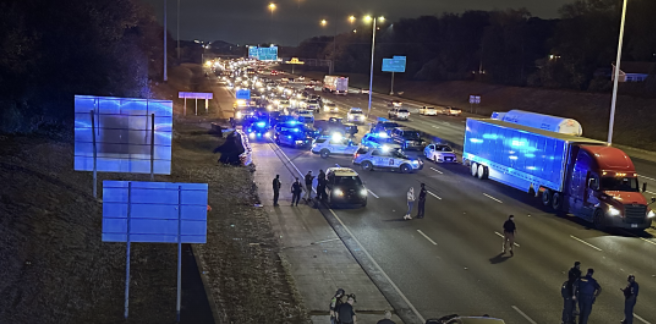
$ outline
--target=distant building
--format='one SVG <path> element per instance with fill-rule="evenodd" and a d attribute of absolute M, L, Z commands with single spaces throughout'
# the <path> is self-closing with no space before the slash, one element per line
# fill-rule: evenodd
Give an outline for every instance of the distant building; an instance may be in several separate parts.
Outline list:
<path fill-rule="evenodd" d="M 651 71 L 653 71 L 656 64 L 655 62 L 621 62 L 620 68 L 618 82 L 641 82 L 645 81 Z M 614 81 L 615 69 L 615 65 L 611 64 L 612 67 L 611 80 Z"/>

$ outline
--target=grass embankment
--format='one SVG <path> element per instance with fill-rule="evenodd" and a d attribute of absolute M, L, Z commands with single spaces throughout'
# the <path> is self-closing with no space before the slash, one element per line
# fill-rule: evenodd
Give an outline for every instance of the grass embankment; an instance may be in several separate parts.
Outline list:
<path fill-rule="evenodd" d="M 481 104 L 476 108 L 479 115 L 488 116 L 494 111 L 505 111 L 517 109 L 576 119 L 581 123 L 586 137 L 602 140 L 607 140 L 611 94 L 508 86 L 462 81 L 445 82 L 441 83 L 412 81 L 406 81 L 397 77 L 394 86 L 395 92 L 404 92 L 400 97 L 436 105 L 455 106 L 470 112 L 469 94 L 481 95 Z M 656 99 L 643 98 L 625 95 L 619 95 L 617 104 L 613 142 L 631 147 L 656 151 L 656 127 L 654 127 L 654 113 L 656 109 Z M 360 74 L 338 73 L 349 77 L 351 86 L 357 88 L 368 88 L 369 76 Z M 390 89 L 390 76 L 375 76 L 373 86 L 375 92 L 387 94 Z M 311 78 L 321 80 L 326 73 L 313 71 L 297 72 Z"/>

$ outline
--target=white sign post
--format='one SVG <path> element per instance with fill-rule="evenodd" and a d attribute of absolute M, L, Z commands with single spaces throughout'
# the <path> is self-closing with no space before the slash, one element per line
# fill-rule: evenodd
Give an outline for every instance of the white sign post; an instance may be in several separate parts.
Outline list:
<path fill-rule="evenodd" d="M 179 92 L 179 97 L 180 99 L 184 99 L 184 106 L 183 115 L 186 115 L 186 99 L 195 99 L 195 115 L 197 115 L 197 99 L 205 99 L 205 103 L 206 115 L 208 112 L 208 101 L 209 99 L 213 99 L 213 94 L 211 93 L 204 93 L 184 92 Z"/>
<path fill-rule="evenodd" d="M 473 107 L 474 104 L 479 105 L 481 101 L 481 96 L 479 95 L 470 95 L 469 101 L 470 105 L 470 112 L 474 114 Z"/>

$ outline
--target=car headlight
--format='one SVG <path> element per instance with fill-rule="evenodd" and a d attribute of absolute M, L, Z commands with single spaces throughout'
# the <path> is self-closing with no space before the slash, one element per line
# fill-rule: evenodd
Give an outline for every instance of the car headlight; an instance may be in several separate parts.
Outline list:
<path fill-rule="evenodd" d="M 242 113 L 241 112 L 237 112 L 236 114 L 236 118 L 240 119 L 241 117 L 242 119 Z"/>
<path fill-rule="evenodd" d="M 609 206 L 607 213 L 610 216 L 616 216 L 620 215 L 620 211 L 617 209 L 611 206 Z"/>
<path fill-rule="evenodd" d="M 415 160 L 414 161 L 413 159 L 412 164 L 418 165 L 419 163 L 419 161 Z"/>
<path fill-rule="evenodd" d="M 271 136 L 270 132 L 267 132 L 263 135 L 267 138 L 269 138 Z"/>
<path fill-rule="evenodd" d="M 652 210 L 650 210 L 647 215 L 648 218 L 654 218 L 656 215 L 656 213 Z"/>
<path fill-rule="evenodd" d="M 367 189 L 361 189 L 360 194 L 363 196 L 367 196 L 368 192 L 367 194 Z"/>
<path fill-rule="evenodd" d="M 255 133 L 250 133 L 249 136 L 250 139 L 254 139 L 255 137 Z"/>
<path fill-rule="evenodd" d="M 296 140 L 295 143 L 298 144 L 302 144 L 303 142 L 303 140 Z"/>
<path fill-rule="evenodd" d="M 343 193 L 341 189 L 335 189 L 334 192 L 335 195 L 338 196 L 343 196 Z"/>

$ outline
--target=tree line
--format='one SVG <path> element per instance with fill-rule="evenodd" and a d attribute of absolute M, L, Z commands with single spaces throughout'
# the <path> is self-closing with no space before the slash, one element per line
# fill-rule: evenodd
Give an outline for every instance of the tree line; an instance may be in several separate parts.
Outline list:
<path fill-rule="evenodd" d="M 578 0 L 559 8 L 560 19 L 542 19 L 534 16 L 526 9 L 511 9 L 500 11 L 467 11 L 461 14 L 445 13 L 440 16 L 424 16 L 412 19 L 404 19 L 388 24 L 382 24 L 376 35 L 375 73 L 380 73 L 382 58 L 389 58 L 395 55 L 405 55 L 407 59 L 406 73 L 401 76 L 406 79 L 432 81 L 475 80 L 507 85 L 573 89 L 579 90 L 604 91 L 609 89 L 611 64 L 615 59 L 618 41 L 622 0 Z M 370 27 L 336 36 L 335 50 L 333 50 L 333 36 L 317 36 L 303 41 L 298 47 L 296 53 L 297 57 L 334 60 L 336 72 L 368 73 L 370 60 L 372 31 Z M 654 18 L 656 14 L 656 0 L 631 0 L 628 5 L 623 53 L 623 61 L 656 61 L 656 39 Z M 652 91 L 656 91 L 656 71 L 651 71 L 651 75 L 645 84 Z"/>
<path fill-rule="evenodd" d="M 149 97 L 149 79 L 161 79 L 163 59 L 163 29 L 156 21 L 152 9 L 144 6 L 139 0 L 75 0 L 59 1 L 37 0 L 5 0 L 0 3 L 0 107 L 0 132 L 11 133 L 27 133 L 41 129 L 60 128 L 71 123 L 73 118 L 73 95 L 80 94 L 139 97 Z M 169 58 L 175 57 L 174 41 L 170 38 Z"/>

